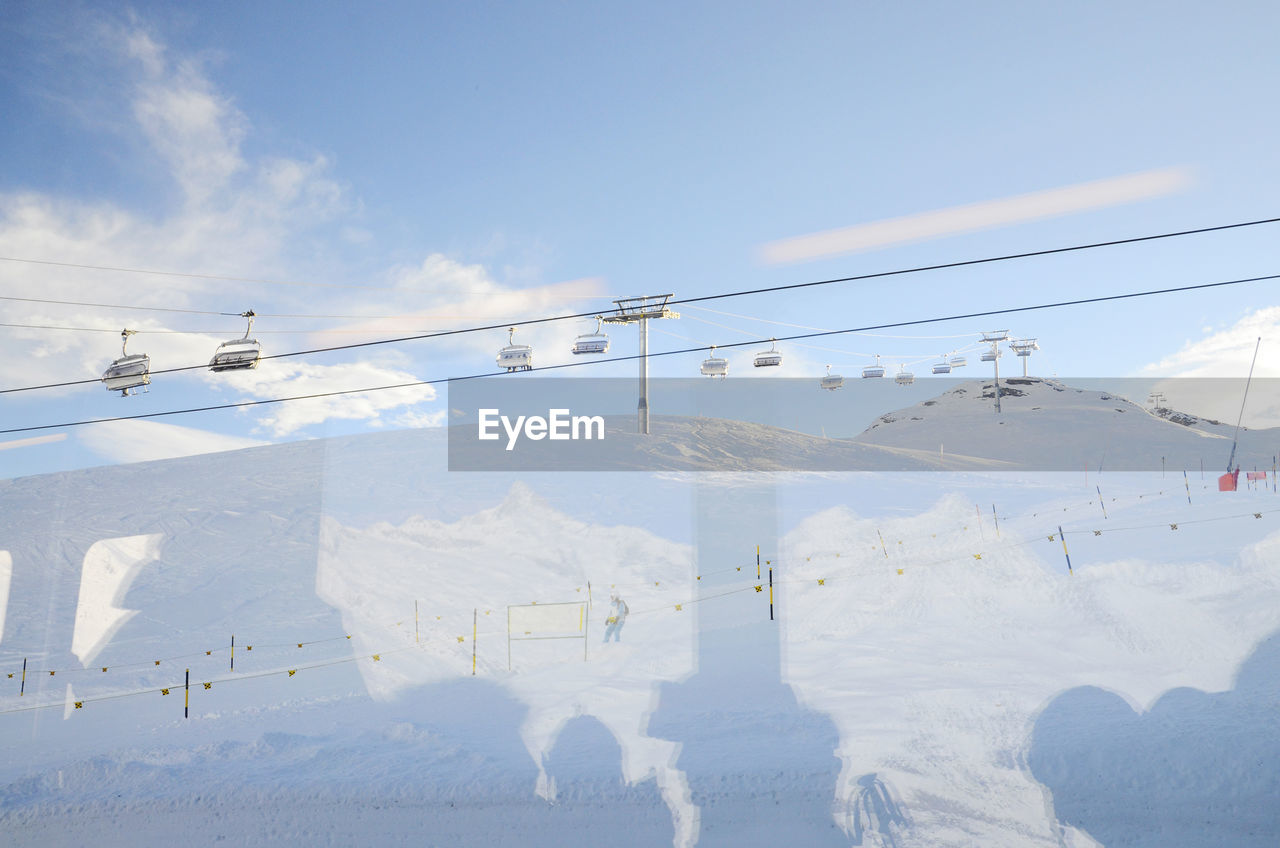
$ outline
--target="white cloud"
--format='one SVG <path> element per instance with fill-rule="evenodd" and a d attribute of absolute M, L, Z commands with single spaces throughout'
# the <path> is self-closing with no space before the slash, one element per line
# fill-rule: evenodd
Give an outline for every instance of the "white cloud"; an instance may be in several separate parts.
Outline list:
<path fill-rule="evenodd" d="M 123 125 L 112 127 L 144 150 L 154 173 L 175 188 L 177 200 L 157 214 L 152 197 L 92 200 L 25 190 L 0 195 L 0 255 L 61 263 L 3 263 L 13 293 L 59 300 L 229 312 L 252 308 L 264 316 L 254 328 L 267 354 L 404 335 L 578 309 L 576 302 L 604 295 L 600 280 L 588 279 L 517 289 L 496 282 L 486 268 L 430 252 L 421 263 L 393 267 L 380 276 L 384 286 L 364 289 L 270 286 L 214 280 L 199 275 L 297 280 L 294 255 L 311 262 L 317 242 L 336 250 L 374 240 L 354 222 L 338 219 L 339 212 L 359 207 L 331 176 L 332 164 L 323 157 L 248 156 L 245 142 L 253 128 L 232 97 L 219 90 L 198 59 L 177 55 L 142 25 L 108 28 L 104 42 L 125 65 L 122 77 L 102 85 L 117 100 L 94 111 L 112 114 Z M 100 333 L 17 329 L 0 336 L 0 386 L 13 387 L 98 378 L 120 351 L 118 331 L 125 326 L 142 332 L 129 342 L 129 353 L 149 353 L 153 371 L 206 363 L 217 344 L 244 332 L 238 318 L 0 302 L 0 322 L 94 328 Z M 416 382 L 411 366 L 423 350 L 386 347 L 331 356 L 361 356 L 359 363 L 315 365 L 298 360 L 270 360 L 253 372 L 210 376 L 204 369 L 152 376 L 153 393 L 196 384 L 233 390 L 260 399 Z M 436 413 L 408 408 L 436 397 L 426 386 L 254 407 L 249 414 L 261 433 L 282 437 L 330 419 L 361 420 L 372 426 L 431 420 Z M 452 337 L 430 344 L 433 364 L 457 354 L 480 371 L 494 369 L 493 353 L 506 342 L 505 330 Z M 270 314 L 403 315 L 401 319 L 348 322 L 339 335 L 271 335 L 298 324 L 264 317 Z M 538 345 L 540 365 L 568 358 L 563 326 L 523 329 L 518 335 Z M 67 264 L 189 272 L 191 276 L 154 275 L 71 268 Z M 51 395 L 93 392 L 105 396 L 100 384 L 50 390 Z M 443 365 L 424 376 L 448 377 Z M 38 403 L 35 393 L 20 397 Z"/>
<path fill-rule="evenodd" d="M 214 433 L 198 429 L 152 421 L 133 420 L 129 421 L 112 421 L 87 426 L 77 434 L 79 441 L 90 450 L 113 461 L 122 463 L 139 462 L 243 449 L 268 444 L 258 440 Z"/>
<path fill-rule="evenodd" d="M 1244 407 L 1244 424 L 1253 427 L 1280 425 L 1280 393 L 1259 380 L 1280 377 L 1280 322 L 1280 306 L 1264 307 L 1246 315 L 1229 328 L 1211 333 L 1202 339 L 1186 343 L 1182 349 L 1142 369 L 1143 375 L 1177 378 L 1167 382 L 1157 383 L 1153 391 L 1164 392 L 1171 408 L 1233 424 L 1240 415 L 1244 386 L 1256 348 L 1257 360 L 1253 372 L 1254 382 Z"/>
<path fill-rule="evenodd" d="M 1021 195 L 873 222 L 775 241 L 760 248 L 760 257 L 768 264 L 801 262 L 971 232 L 1155 198 L 1184 190 L 1192 182 L 1186 168 L 1168 168 L 1101 180 Z"/>
<path fill-rule="evenodd" d="M 271 405 L 260 419 L 260 426 L 277 437 L 290 435 L 306 427 L 330 420 L 360 420 L 375 426 L 383 423 L 381 416 L 388 411 L 436 399 L 436 390 L 430 385 L 404 385 L 417 383 L 419 378 L 408 372 L 395 367 L 370 361 L 323 365 L 287 360 L 270 360 L 261 364 L 257 370 L 223 373 L 209 379 L 224 382 L 243 394 L 256 398 L 294 397 L 384 386 L 401 386 L 380 391 L 358 392 Z"/>

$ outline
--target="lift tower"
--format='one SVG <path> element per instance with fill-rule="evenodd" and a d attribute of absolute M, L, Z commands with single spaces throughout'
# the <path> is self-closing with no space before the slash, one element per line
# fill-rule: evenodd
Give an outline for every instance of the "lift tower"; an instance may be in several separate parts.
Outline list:
<path fill-rule="evenodd" d="M 995 411 L 998 415 L 1001 411 L 999 376 L 999 367 L 998 362 L 1000 355 L 999 343 L 1009 338 L 1009 330 L 1000 330 L 982 334 L 982 342 L 991 344 L 990 351 L 981 355 L 980 360 L 985 361 L 990 361 L 994 364 L 995 374 Z"/>
<path fill-rule="evenodd" d="M 647 320 L 652 319 L 678 318 L 679 314 L 666 305 L 674 294 L 668 294 L 615 299 L 616 311 L 612 314 L 602 316 L 605 323 L 638 324 L 639 330 L 639 373 L 638 432 L 646 435 L 650 433 L 649 423 L 647 346 Z"/>

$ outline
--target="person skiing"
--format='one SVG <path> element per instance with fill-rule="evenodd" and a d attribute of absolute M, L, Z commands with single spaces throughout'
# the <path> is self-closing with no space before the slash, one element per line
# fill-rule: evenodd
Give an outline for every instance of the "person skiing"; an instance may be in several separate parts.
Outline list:
<path fill-rule="evenodd" d="M 605 633 L 604 642 L 608 642 L 612 635 L 615 641 L 620 642 L 620 633 L 629 611 L 627 604 L 621 599 L 617 593 L 611 593 L 610 613 L 606 620 L 607 627 Z"/>

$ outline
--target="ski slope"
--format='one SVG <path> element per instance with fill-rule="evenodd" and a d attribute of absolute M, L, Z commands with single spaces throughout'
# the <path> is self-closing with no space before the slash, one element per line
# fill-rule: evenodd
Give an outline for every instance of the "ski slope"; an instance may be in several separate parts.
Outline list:
<path fill-rule="evenodd" d="M 447 473 L 443 431 L 402 431 L 0 481 L 0 587 L 7 587 L 0 644 L 0 828 L 6 844 L 300 844 L 561 845 L 603 838 L 616 845 L 849 845 L 906 846 L 1273 845 L 1280 830 L 1280 728 L 1274 706 L 1280 696 L 1280 496 L 1261 486 L 1219 494 L 1212 474 L 1103 472 L 623 473 Z M 587 638 L 507 643 L 506 609 L 535 603 L 584 605 Z M 621 593 L 631 610 L 619 644 L 601 644 L 609 592 Z M 1073 406 L 1045 418 L 1066 435 L 1082 428 Z M 687 445 L 691 453 L 717 451 L 715 441 Z"/>

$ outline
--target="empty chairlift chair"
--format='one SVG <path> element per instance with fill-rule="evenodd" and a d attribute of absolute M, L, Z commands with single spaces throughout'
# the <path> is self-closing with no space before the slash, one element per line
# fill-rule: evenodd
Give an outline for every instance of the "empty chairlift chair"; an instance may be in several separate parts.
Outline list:
<path fill-rule="evenodd" d="M 949 363 L 952 368 L 958 368 L 965 367 L 967 363 L 966 357 L 962 356 L 952 356 Z"/>
<path fill-rule="evenodd" d="M 754 367 L 767 367 L 780 366 L 782 362 L 782 354 L 776 348 L 776 340 L 770 339 L 772 344 L 770 350 L 756 353 L 754 360 Z"/>
<path fill-rule="evenodd" d="M 896 384 L 905 386 L 913 384 L 914 380 L 914 374 L 911 372 L 906 370 L 904 365 L 895 376 L 894 380 Z"/>
<path fill-rule="evenodd" d="M 240 315 L 248 320 L 245 334 L 242 338 L 226 341 L 219 345 L 209 363 L 209 370 L 215 372 L 252 369 L 258 366 L 261 355 L 261 346 L 257 340 L 249 338 L 255 314 L 252 309 Z"/>
<path fill-rule="evenodd" d="M 715 346 L 711 346 L 709 358 L 703 361 L 700 368 L 700 372 L 703 376 L 725 378 L 729 369 L 729 363 L 727 359 L 715 356 Z"/>
<path fill-rule="evenodd" d="M 932 366 L 932 373 L 936 375 L 943 374 L 949 374 L 952 368 L 952 364 L 944 357 L 943 359 Z"/>
<path fill-rule="evenodd" d="M 131 390 L 150 385 L 150 362 L 147 354 L 137 354 L 129 355 L 126 350 L 128 337 L 137 332 L 126 329 L 121 332 L 122 340 L 122 357 L 113 361 L 103 375 L 101 379 L 109 391 L 120 391 L 122 396 L 128 396 Z"/>
<path fill-rule="evenodd" d="M 602 332 L 602 317 L 597 316 L 597 327 L 595 332 L 581 335 L 576 338 L 571 352 L 576 355 L 585 354 L 602 354 L 607 352 L 609 348 L 609 337 Z"/>
<path fill-rule="evenodd" d="M 498 366 L 505 368 L 506 372 L 527 371 L 532 370 L 532 348 L 528 345 L 518 345 L 514 343 L 514 335 L 515 327 L 510 327 L 509 332 L 509 343 L 498 351 L 496 359 Z"/>
<path fill-rule="evenodd" d="M 885 373 L 885 369 L 880 363 L 880 357 L 876 355 L 876 364 L 862 368 L 862 378 L 882 378 Z"/>
<path fill-rule="evenodd" d="M 842 387 L 844 383 L 844 378 L 838 374 L 831 374 L 831 366 L 827 364 L 827 374 L 820 379 L 820 388 L 826 390 L 831 390 L 833 391 Z"/>

